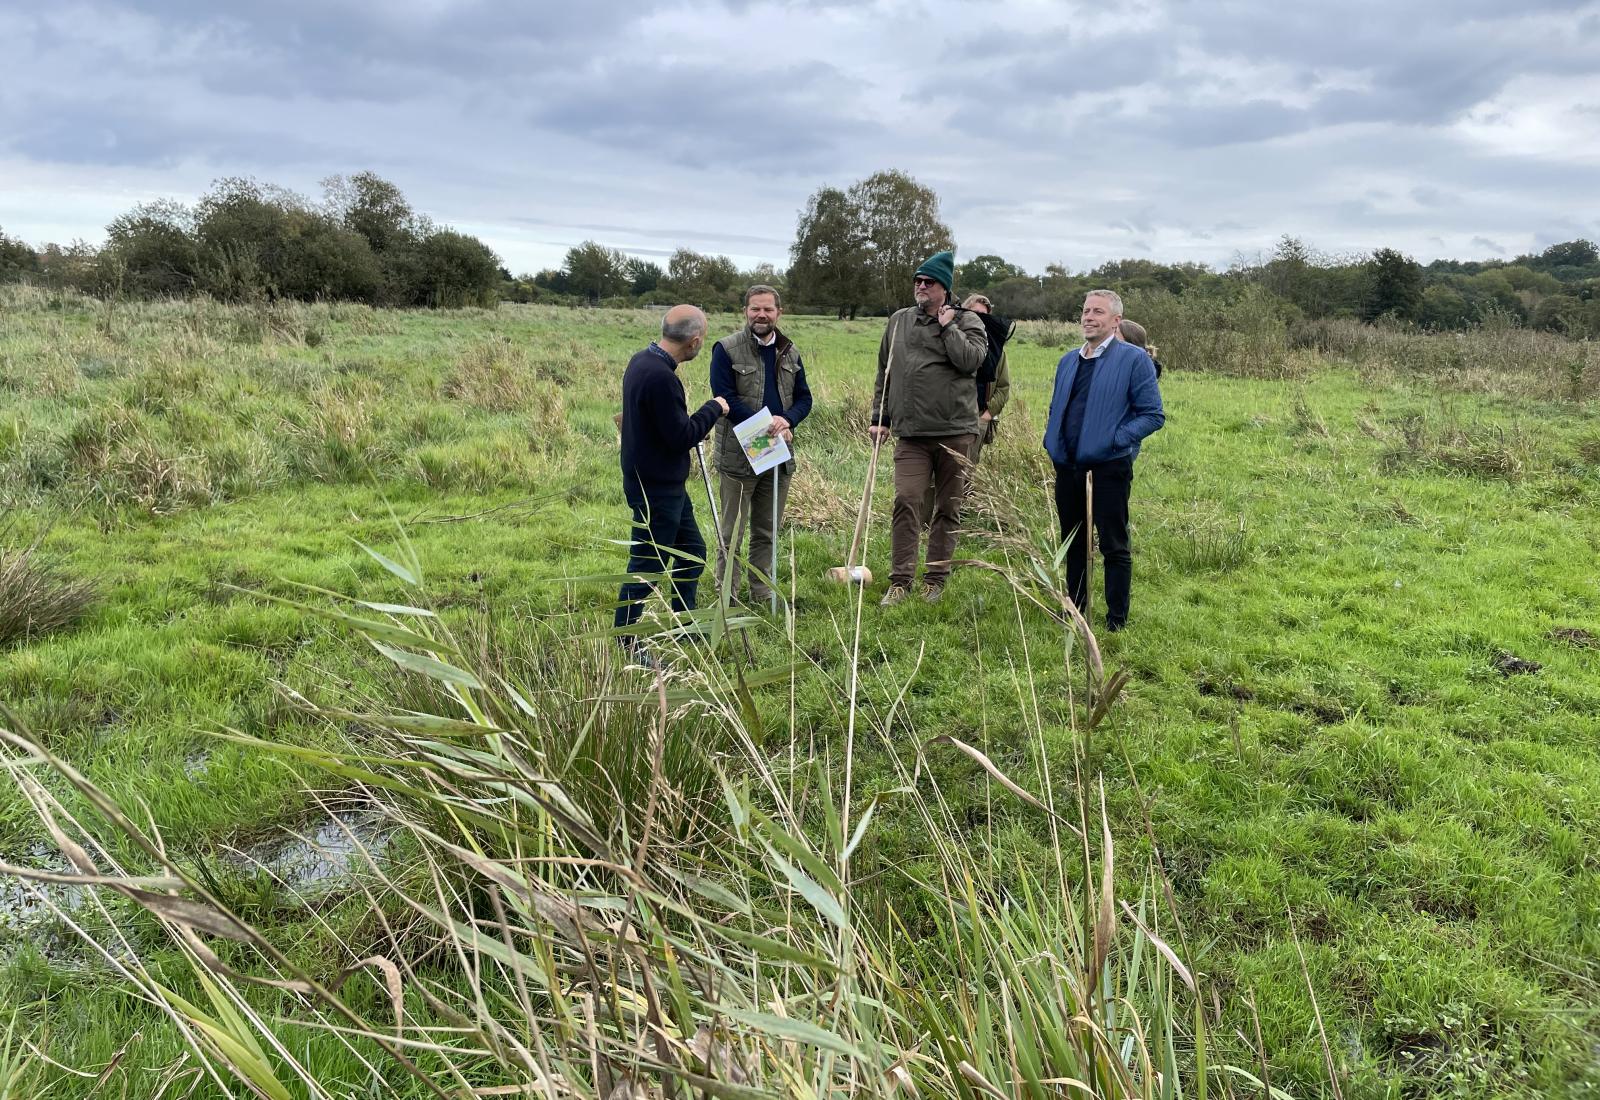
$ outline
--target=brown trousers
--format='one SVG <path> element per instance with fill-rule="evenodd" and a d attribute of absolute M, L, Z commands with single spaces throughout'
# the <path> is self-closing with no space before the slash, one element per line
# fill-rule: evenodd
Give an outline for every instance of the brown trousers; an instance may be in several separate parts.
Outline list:
<path fill-rule="evenodd" d="M 992 441 L 995 421 L 991 420 L 986 424 L 980 423 L 980 431 L 975 435 L 968 456 L 970 467 L 968 471 L 968 490 L 970 493 L 972 472 L 979 464 L 981 453 L 986 443 Z M 928 489 L 924 495 L 920 515 L 922 526 L 925 531 L 931 523 L 935 505 L 935 486 L 930 482 Z"/>
<path fill-rule="evenodd" d="M 773 526 L 773 496 L 775 472 L 769 471 L 759 476 L 738 477 L 724 471 L 719 474 L 720 525 L 721 535 L 717 560 L 717 578 L 719 589 L 727 568 L 725 551 L 739 557 L 747 526 L 750 532 L 749 552 L 746 561 L 752 600 L 759 602 L 770 600 L 771 590 L 768 579 L 773 567 L 772 558 L 777 529 Z M 792 479 L 792 461 L 777 469 L 778 521 L 781 525 Z M 737 595 L 742 583 L 736 567 L 728 595 Z"/>
<path fill-rule="evenodd" d="M 894 489 L 890 584 L 910 586 L 916 572 L 921 531 L 924 498 L 931 492 L 933 498 L 924 575 L 928 584 L 942 585 L 949 576 L 961 510 L 967 486 L 966 467 L 975 437 L 971 434 L 938 437 L 901 438 L 897 440 L 894 455 Z"/>

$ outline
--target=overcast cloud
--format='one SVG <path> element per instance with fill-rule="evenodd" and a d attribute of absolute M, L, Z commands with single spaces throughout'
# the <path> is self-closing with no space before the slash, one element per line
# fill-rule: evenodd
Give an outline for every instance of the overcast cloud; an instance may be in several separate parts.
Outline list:
<path fill-rule="evenodd" d="M 249 175 L 315 195 L 324 176 L 371 169 L 397 183 L 420 211 L 485 239 L 515 272 L 558 265 L 566 249 L 586 238 L 652 258 L 682 246 L 785 266 L 798 212 L 813 191 L 898 167 L 938 191 L 963 258 L 994 252 L 1035 271 L 1055 261 L 1077 270 L 1126 256 L 1223 265 L 1291 233 L 1330 253 L 1396 246 L 1422 259 L 1504 257 L 1576 237 L 1600 237 L 1600 1 L 1320 0 L 1129 0 L 1113 5 L 1012 0 L 969 4 L 710 2 L 487 3 L 476 0 L 288 0 L 275 4 L 157 0 L 44 4 L 27 0 L 0 10 L 9 73 L 0 85 L 0 229 L 32 242 L 102 239 L 104 224 L 140 200 L 197 197 L 219 176 Z"/>

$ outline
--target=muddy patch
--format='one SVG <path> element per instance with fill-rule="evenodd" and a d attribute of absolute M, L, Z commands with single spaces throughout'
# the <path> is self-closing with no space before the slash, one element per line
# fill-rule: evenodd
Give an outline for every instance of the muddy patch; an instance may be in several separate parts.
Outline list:
<path fill-rule="evenodd" d="M 394 839 L 394 826 L 378 813 L 368 810 L 341 811 L 290 836 L 278 837 L 229 853 L 229 863 L 247 875 L 265 873 L 284 888 L 299 894 L 322 894 L 336 890 L 369 869 L 367 856 L 380 864 Z"/>
<path fill-rule="evenodd" d="M 1508 651 L 1501 650 L 1497 652 L 1492 661 L 1493 667 L 1504 677 L 1536 673 L 1543 667 L 1540 663 L 1520 657 Z"/>
<path fill-rule="evenodd" d="M 7 875 L 0 877 L 0 941 L 29 938 L 31 934 L 56 921 L 55 909 L 71 914 L 81 908 L 88 900 L 88 888 L 69 884 L 41 883 Z M 3 862 L 21 867 L 65 874 L 74 874 L 73 868 L 60 854 L 42 844 L 36 844 L 17 855 L 4 857 Z"/>
<path fill-rule="evenodd" d="M 1581 648 L 1593 649 L 1600 648 L 1600 638 L 1583 628 L 1562 626 L 1553 629 L 1547 634 L 1550 639 Z"/>

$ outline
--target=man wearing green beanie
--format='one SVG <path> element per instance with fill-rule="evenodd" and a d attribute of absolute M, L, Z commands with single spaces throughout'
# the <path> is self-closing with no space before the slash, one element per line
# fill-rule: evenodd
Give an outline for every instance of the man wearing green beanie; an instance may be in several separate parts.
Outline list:
<path fill-rule="evenodd" d="M 919 554 L 923 500 L 931 484 L 934 497 L 921 593 L 930 603 L 939 600 L 950 572 L 962 504 L 966 489 L 966 460 L 978 431 L 978 413 L 973 396 L 976 375 L 985 361 L 989 340 L 977 314 L 952 308 L 954 259 L 952 251 L 942 251 L 928 258 L 916 271 L 911 289 L 916 303 L 891 315 L 880 345 L 869 438 L 875 443 L 894 435 L 894 487 L 890 584 L 880 603 L 885 607 L 900 603 L 911 593 Z"/>

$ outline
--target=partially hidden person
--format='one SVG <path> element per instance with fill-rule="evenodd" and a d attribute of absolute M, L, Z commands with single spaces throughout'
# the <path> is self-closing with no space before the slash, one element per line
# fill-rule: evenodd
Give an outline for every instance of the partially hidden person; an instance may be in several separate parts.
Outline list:
<path fill-rule="evenodd" d="M 985 360 L 976 378 L 975 393 L 978 412 L 978 431 L 968 455 L 969 463 L 967 493 L 972 492 L 972 478 L 985 445 L 994 441 L 998 428 L 998 418 L 1010 396 L 1010 380 L 1004 341 L 1005 328 L 1010 324 L 1002 321 L 1002 336 L 998 339 L 986 324 L 986 333 L 989 337 Z M 966 298 L 961 308 L 986 317 L 993 316 L 991 299 L 976 292 Z M 931 522 L 935 500 L 931 485 L 924 497 L 921 515 L 924 528 Z"/>
<path fill-rule="evenodd" d="M 1149 342 L 1146 328 L 1138 322 L 1125 318 L 1120 322 L 1118 333 L 1121 339 L 1142 349 L 1150 356 L 1158 379 L 1162 375 L 1163 367 L 1158 355 L 1158 348 Z"/>

